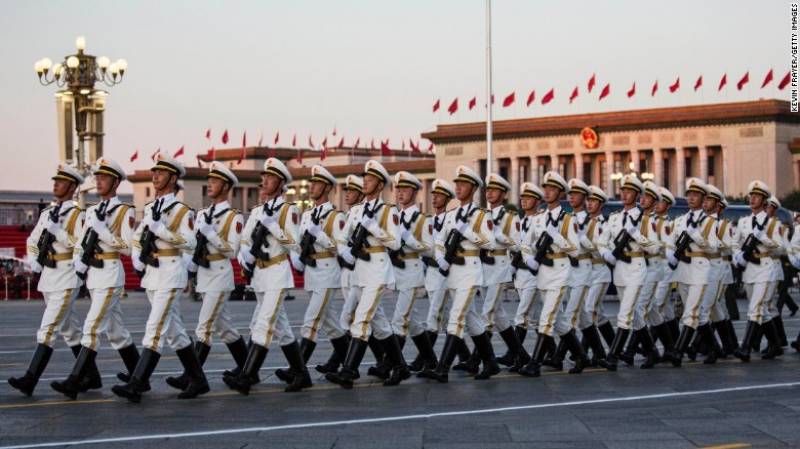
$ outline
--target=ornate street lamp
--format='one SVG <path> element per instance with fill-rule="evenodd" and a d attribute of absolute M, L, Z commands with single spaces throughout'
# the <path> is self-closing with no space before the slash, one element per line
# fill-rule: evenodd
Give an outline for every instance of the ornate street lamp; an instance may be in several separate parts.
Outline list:
<path fill-rule="evenodd" d="M 85 53 L 86 39 L 80 35 L 75 42 L 77 53 L 65 57 L 62 63 L 55 64 L 48 58 L 39 59 L 34 65 L 40 84 L 45 86 L 54 84 L 62 89 L 56 93 L 58 117 L 60 154 L 61 160 L 75 166 L 84 176 L 88 175 L 88 166 L 102 156 L 103 114 L 107 92 L 101 89 L 95 89 L 96 82 L 111 87 L 121 82 L 128 67 L 127 61 L 121 58 L 114 62 L 104 56 L 96 57 Z M 78 141 L 78 149 L 73 149 L 72 135 L 73 122 Z M 85 151 L 85 145 L 88 141 L 90 148 L 89 160 L 87 165 Z M 84 205 L 83 196 L 84 190 L 78 193 L 80 205 Z"/>

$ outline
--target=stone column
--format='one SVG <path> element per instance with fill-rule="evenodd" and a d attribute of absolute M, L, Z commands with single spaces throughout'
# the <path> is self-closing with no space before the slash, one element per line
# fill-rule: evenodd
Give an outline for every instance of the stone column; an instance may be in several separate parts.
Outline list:
<path fill-rule="evenodd" d="M 640 163 L 639 160 L 639 153 L 638 149 L 631 149 L 630 152 L 630 162 L 633 163 L 633 167 L 632 171 L 637 173 L 637 175 L 641 175 L 639 172 Z M 626 169 L 630 169 L 630 167 L 626 167 Z M 628 170 L 623 170 L 623 172 L 627 171 Z"/>
<path fill-rule="evenodd" d="M 530 157 L 529 171 L 530 174 L 529 181 L 536 185 L 539 185 L 538 168 L 538 156 L 535 155 Z"/>
<path fill-rule="evenodd" d="M 665 181 L 663 177 L 663 159 L 662 150 L 659 148 L 653 148 L 653 167 L 654 181 L 657 185 L 661 186 L 665 186 Z"/>
<path fill-rule="evenodd" d="M 707 147 L 703 144 L 698 147 L 699 165 L 699 178 L 704 182 L 708 182 L 708 151 Z"/>
<path fill-rule="evenodd" d="M 728 193 L 729 191 L 733 191 L 733 186 L 731 186 L 728 176 L 730 159 L 728 155 L 728 150 L 726 146 L 720 146 L 719 154 L 718 157 L 721 158 L 721 182 L 718 181 L 720 185 L 718 187 L 723 190 L 723 193 Z"/>
<path fill-rule="evenodd" d="M 583 158 L 583 154 L 579 153 L 574 154 L 575 174 L 575 178 L 580 179 L 578 180 L 583 180 L 584 175 Z"/>
<path fill-rule="evenodd" d="M 559 157 L 555 153 L 551 153 L 550 156 L 550 170 L 552 171 L 559 172 Z"/>
<path fill-rule="evenodd" d="M 518 197 L 520 181 L 519 170 L 520 167 L 519 160 L 515 155 L 512 155 L 510 162 L 510 177 L 509 181 L 511 185 L 510 195 L 508 199 L 508 203 L 516 204 Z"/>
<path fill-rule="evenodd" d="M 605 151 L 606 165 L 606 185 L 604 189 L 607 195 L 610 197 L 614 195 L 614 180 L 612 179 L 612 175 L 614 172 L 614 153 L 610 150 Z"/>
<path fill-rule="evenodd" d="M 684 196 L 685 192 L 685 158 L 684 149 L 681 147 L 676 147 L 675 149 L 676 165 L 675 163 L 676 177 L 676 192 L 678 196 Z"/>

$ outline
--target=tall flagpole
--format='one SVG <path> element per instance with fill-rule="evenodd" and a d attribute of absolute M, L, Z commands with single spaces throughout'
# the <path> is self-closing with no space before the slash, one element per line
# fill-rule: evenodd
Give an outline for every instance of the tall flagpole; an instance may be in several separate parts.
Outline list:
<path fill-rule="evenodd" d="M 493 158 L 492 141 L 492 68 L 491 35 L 491 0 L 486 0 L 486 92 L 487 111 L 486 130 L 487 156 L 486 166 L 487 174 L 492 173 Z"/>

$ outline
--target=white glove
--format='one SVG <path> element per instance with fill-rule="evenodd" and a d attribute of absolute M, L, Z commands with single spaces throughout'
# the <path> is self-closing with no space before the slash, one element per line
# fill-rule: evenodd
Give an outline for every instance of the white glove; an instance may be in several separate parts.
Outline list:
<path fill-rule="evenodd" d="M 254 263 L 256 259 L 255 258 L 250 252 L 249 250 L 245 251 L 240 251 L 239 255 L 240 259 L 239 260 L 241 265 L 249 265 Z"/>
<path fill-rule="evenodd" d="M 363 227 L 373 235 L 379 233 L 380 230 L 377 221 L 372 218 L 366 216 L 362 218 L 361 223 L 362 227 Z"/>
<path fill-rule="evenodd" d="M 589 249 L 594 248 L 594 245 L 584 232 L 583 234 L 579 235 L 579 240 L 582 246 Z"/>
<path fill-rule="evenodd" d="M 298 254 L 294 252 L 290 252 L 290 261 L 295 270 L 299 272 L 303 272 L 305 267 L 305 266 L 300 259 L 299 255 Z"/>
<path fill-rule="evenodd" d="M 131 258 L 133 266 L 136 271 L 145 271 L 146 267 L 144 263 L 140 261 L 140 251 L 138 251 L 134 250 L 133 252 L 132 250 Z"/>
<path fill-rule="evenodd" d="M 625 227 L 624 228 L 625 231 L 632 236 L 637 232 L 637 226 L 632 223 L 627 223 Z"/>
<path fill-rule="evenodd" d="M 613 255 L 611 251 L 606 250 L 601 252 L 601 255 L 606 262 L 614 266 L 617 262 L 616 258 Z"/>
<path fill-rule="evenodd" d="M 456 229 L 459 233 L 464 234 L 469 225 L 469 223 L 465 221 L 463 222 L 458 222 L 456 226 Z"/>
<path fill-rule="evenodd" d="M 193 261 L 193 256 L 189 254 L 183 254 L 182 257 L 183 262 L 187 270 L 192 273 L 196 273 L 198 271 L 198 267 Z"/>
<path fill-rule="evenodd" d="M 546 231 L 554 240 L 560 235 L 559 226 L 551 224 L 547 224 Z"/>
<path fill-rule="evenodd" d="M 747 262 L 744 258 L 743 253 L 742 251 L 737 251 L 733 256 L 733 261 L 737 266 L 741 267 L 745 267 Z"/>
<path fill-rule="evenodd" d="M 37 273 L 41 273 L 42 269 L 42 267 L 37 261 L 35 257 L 29 257 L 27 261 L 27 263 L 29 266 L 32 272 Z"/>
<path fill-rule="evenodd" d="M 355 263 L 355 258 L 352 254 L 352 252 L 350 248 L 348 248 L 338 253 L 347 264 L 352 265 Z"/>
<path fill-rule="evenodd" d="M 76 272 L 81 273 L 81 274 L 86 273 L 89 267 L 85 264 L 82 262 L 80 258 L 76 258 L 74 259 L 73 260 L 73 264 Z"/>
<path fill-rule="evenodd" d="M 761 242 L 763 242 L 767 239 L 767 235 L 765 231 L 761 230 L 756 230 L 752 232 L 752 233 L 755 238 Z"/>
<path fill-rule="evenodd" d="M 216 234 L 216 230 L 213 223 L 208 223 L 204 220 L 200 220 L 200 224 L 198 226 L 198 231 L 208 239 L 210 239 Z"/>
<path fill-rule="evenodd" d="M 54 235 L 57 235 L 58 231 L 62 230 L 60 223 L 51 221 L 52 220 L 48 220 L 47 223 L 46 227 L 47 231 Z"/>
<path fill-rule="evenodd" d="M 530 255 L 531 254 L 526 254 L 523 258 L 523 259 L 525 263 L 530 269 L 534 271 L 538 270 L 540 264 L 535 260 L 534 256 Z"/>
<path fill-rule="evenodd" d="M 443 256 L 436 257 L 436 261 L 438 265 L 441 270 L 446 271 L 450 268 L 450 264 L 447 262 Z"/>
<path fill-rule="evenodd" d="M 276 223 L 276 219 L 266 214 L 262 214 L 260 218 L 260 223 L 265 227 L 269 228 L 272 224 Z"/>
<path fill-rule="evenodd" d="M 319 236 L 322 231 L 322 230 L 319 225 L 313 224 L 307 229 L 307 230 L 309 234 L 316 238 L 319 238 Z"/>
<path fill-rule="evenodd" d="M 795 255 L 790 255 L 789 258 L 790 263 L 797 269 L 800 270 L 800 257 L 799 257 Z"/>
<path fill-rule="evenodd" d="M 401 233 L 401 241 L 406 242 L 412 241 L 413 239 L 413 234 L 409 231 L 411 230 L 404 229 Z"/>
<path fill-rule="evenodd" d="M 687 233 L 692 240 L 693 241 L 698 244 L 703 242 L 703 237 L 699 229 L 697 228 L 688 228 Z"/>

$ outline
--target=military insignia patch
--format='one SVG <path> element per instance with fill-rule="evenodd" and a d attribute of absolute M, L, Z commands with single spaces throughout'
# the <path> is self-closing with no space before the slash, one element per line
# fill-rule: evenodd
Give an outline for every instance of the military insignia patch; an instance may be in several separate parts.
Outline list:
<path fill-rule="evenodd" d="M 241 222 L 237 222 L 236 225 L 236 233 L 238 234 L 242 232 L 242 230 L 243 226 Z"/>
<path fill-rule="evenodd" d="M 494 225 L 493 224 L 493 220 L 489 219 L 487 219 L 487 226 L 489 230 L 492 230 Z"/>
<path fill-rule="evenodd" d="M 393 221 L 395 225 L 398 225 L 399 223 L 399 216 L 395 214 L 393 214 Z"/>
<path fill-rule="evenodd" d="M 194 225 L 193 220 L 192 218 L 189 218 L 188 223 L 189 229 L 192 230 L 194 229 Z"/>
<path fill-rule="evenodd" d="M 130 228 L 134 228 L 135 222 L 135 218 L 132 216 L 130 216 L 129 219 L 129 226 Z"/>

